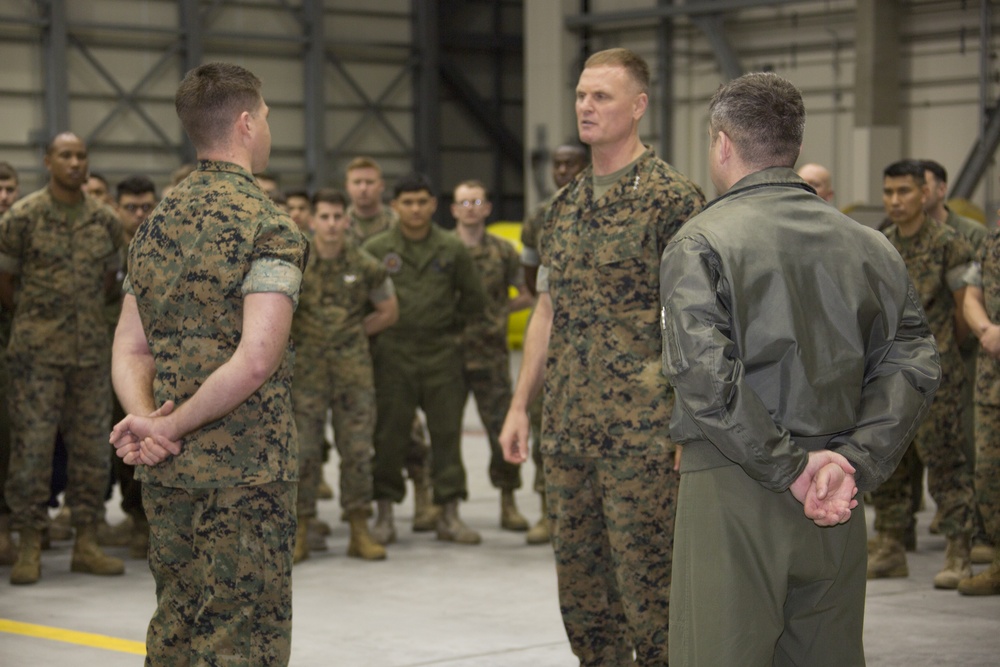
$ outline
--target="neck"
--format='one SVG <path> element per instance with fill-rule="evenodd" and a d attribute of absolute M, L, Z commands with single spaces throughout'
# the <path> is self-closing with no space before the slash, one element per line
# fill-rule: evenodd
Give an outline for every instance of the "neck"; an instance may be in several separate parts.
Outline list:
<path fill-rule="evenodd" d="M 610 174 L 623 168 L 639 157 L 646 149 L 640 140 L 637 134 L 633 133 L 627 140 L 612 146 L 592 146 L 592 156 L 595 175 L 601 176 Z"/>
<path fill-rule="evenodd" d="M 354 207 L 354 212 L 357 217 L 368 219 L 376 216 L 382 211 L 382 207 L 380 203 L 375 203 L 374 205 L 363 208 L 355 204 Z"/>
<path fill-rule="evenodd" d="M 399 225 L 399 229 L 404 238 L 413 241 L 420 241 L 426 239 L 429 235 L 431 231 L 431 225 L 430 223 L 425 226 L 415 229 Z"/>
<path fill-rule="evenodd" d="M 924 215 L 922 215 L 903 223 L 897 223 L 897 228 L 901 236 L 905 238 L 916 235 L 922 227 L 925 219 Z"/>
<path fill-rule="evenodd" d="M 485 223 L 482 222 L 467 224 L 459 223 L 456 228 L 459 237 L 463 242 L 465 246 L 469 248 L 478 246 L 481 242 L 485 231 Z"/>
<path fill-rule="evenodd" d="M 73 189 L 69 189 L 50 179 L 49 188 L 52 198 L 61 203 L 68 204 L 76 204 L 82 202 L 85 196 L 83 192 L 80 188 Z"/>
<path fill-rule="evenodd" d="M 339 256 L 343 248 L 343 240 L 325 242 L 314 236 L 314 246 L 318 256 L 323 259 L 334 259 Z"/>
<path fill-rule="evenodd" d="M 247 171 L 253 173 L 250 157 L 241 151 L 237 151 L 229 147 L 222 147 L 198 151 L 197 156 L 198 160 L 220 161 L 235 164 L 241 167 Z"/>

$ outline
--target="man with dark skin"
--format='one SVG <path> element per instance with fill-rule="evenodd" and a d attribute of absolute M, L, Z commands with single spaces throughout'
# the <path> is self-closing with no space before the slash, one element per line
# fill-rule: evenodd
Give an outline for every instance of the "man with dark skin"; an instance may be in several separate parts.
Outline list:
<path fill-rule="evenodd" d="M 109 452 L 103 443 L 110 420 L 110 338 L 103 307 L 114 293 L 122 236 L 121 222 L 111 209 L 83 192 L 88 162 L 86 144 L 76 135 L 66 131 L 56 136 L 47 147 L 44 163 L 51 177 L 47 186 L 17 202 L 0 222 L 0 301 L 14 316 L 8 353 L 12 380 L 10 395 L 13 440 L 6 496 L 21 536 L 18 558 L 11 572 L 11 583 L 30 584 L 39 580 L 41 533 L 48 524 L 47 505 L 56 431 L 61 432 L 67 447 L 69 477 L 66 497 L 76 534 L 71 567 L 72 571 L 110 575 L 124 573 L 123 561 L 106 556 L 97 545 L 96 535 L 110 463 Z M 19 295 L 15 305 L 14 282 L 19 279 Z"/>

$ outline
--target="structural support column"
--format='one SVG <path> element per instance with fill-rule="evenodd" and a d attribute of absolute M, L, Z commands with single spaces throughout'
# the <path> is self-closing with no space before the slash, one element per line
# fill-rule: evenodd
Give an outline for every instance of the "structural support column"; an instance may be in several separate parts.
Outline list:
<path fill-rule="evenodd" d="M 325 115 L 326 111 L 323 76 L 325 64 L 325 54 L 323 8 L 323 0 L 304 0 L 302 8 L 304 24 L 307 40 L 304 61 L 304 89 L 305 93 L 304 108 L 304 140 L 306 169 L 309 190 L 313 191 L 327 184 L 327 161 L 325 153 Z"/>
<path fill-rule="evenodd" d="M 67 54 L 68 46 L 68 24 L 65 0 L 47 0 L 47 17 L 48 23 L 43 36 L 45 67 L 45 97 L 46 119 L 44 143 L 50 140 L 56 133 L 70 130 L 68 70 Z"/>
<path fill-rule="evenodd" d="M 673 109 L 674 105 L 673 90 L 674 79 L 673 74 L 674 65 L 673 54 L 674 37 L 673 22 L 672 17 L 662 17 L 656 32 L 657 40 L 657 53 L 655 109 L 657 110 L 659 145 L 658 154 L 660 158 L 668 162 L 673 162 L 673 126 L 674 118 Z M 673 0 L 658 0 L 658 6 L 673 5 Z"/>
<path fill-rule="evenodd" d="M 413 43 L 418 55 L 414 81 L 415 86 L 414 95 L 415 104 L 414 115 L 414 168 L 428 176 L 439 194 L 444 186 L 442 182 L 441 153 L 440 79 L 439 70 L 440 57 L 438 3 L 421 0 L 411 0 L 414 20 Z"/>
<path fill-rule="evenodd" d="M 202 18 L 198 0 L 178 0 L 179 23 L 183 33 L 182 38 L 184 46 L 182 52 L 182 76 L 202 63 L 203 55 L 203 33 Z M 181 157 L 182 162 L 193 162 L 196 157 L 195 151 L 186 134 L 182 132 Z"/>
<path fill-rule="evenodd" d="M 902 136 L 899 117 L 901 94 L 899 82 L 900 66 L 899 13 L 897 0 L 858 0 L 856 11 L 856 36 L 855 101 L 853 191 L 866 202 L 874 204 L 881 202 L 882 174 L 884 167 L 902 156 Z"/>
<path fill-rule="evenodd" d="M 531 211 L 552 187 L 549 165 L 549 155 L 554 148 L 568 141 L 578 141 L 573 104 L 573 93 L 582 63 L 577 62 L 578 38 L 565 29 L 564 17 L 579 11 L 579 0 L 524 2 L 525 139 L 527 143 L 525 154 L 525 211 Z"/>

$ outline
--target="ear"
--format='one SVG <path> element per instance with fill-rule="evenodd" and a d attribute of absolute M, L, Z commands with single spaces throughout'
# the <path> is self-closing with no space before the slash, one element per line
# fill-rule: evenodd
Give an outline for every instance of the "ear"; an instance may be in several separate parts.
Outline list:
<path fill-rule="evenodd" d="M 488 217 L 492 212 L 492 202 L 486 202 L 483 206 L 484 211 L 483 215 L 484 219 Z"/>
<path fill-rule="evenodd" d="M 648 95 L 645 93 L 641 93 L 635 98 L 633 109 L 633 119 L 638 120 L 643 116 L 647 109 L 648 105 Z"/>
<path fill-rule="evenodd" d="M 717 134 L 717 149 L 719 152 L 719 164 L 725 164 L 733 158 L 734 154 L 734 147 L 729 137 L 724 131 L 720 130 Z"/>
<path fill-rule="evenodd" d="M 245 111 L 240 114 L 236 123 L 237 130 L 241 139 L 246 140 L 253 134 L 254 129 L 254 121 L 252 116 L 249 111 Z"/>
<path fill-rule="evenodd" d="M 431 198 L 430 204 L 431 208 L 430 212 L 432 216 L 437 209 L 438 200 L 436 197 L 431 197 Z"/>

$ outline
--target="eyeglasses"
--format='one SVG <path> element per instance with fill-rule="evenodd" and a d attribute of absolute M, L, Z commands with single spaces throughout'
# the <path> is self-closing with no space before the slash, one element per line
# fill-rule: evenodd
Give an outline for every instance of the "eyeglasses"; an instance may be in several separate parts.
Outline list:
<path fill-rule="evenodd" d="M 152 203 L 146 203 L 136 204 L 130 203 L 122 206 L 123 209 L 130 213 L 135 213 L 136 211 L 140 211 L 144 213 L 149 213 L 156 205 Z"/>
<path fill-rule="evenodd" d="M 480 199 L 471 200 L 469 199 L 465 199 L 458 202 L 462 207 L 480 206 L 484 204 L 484 200 Z"/>

